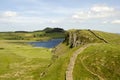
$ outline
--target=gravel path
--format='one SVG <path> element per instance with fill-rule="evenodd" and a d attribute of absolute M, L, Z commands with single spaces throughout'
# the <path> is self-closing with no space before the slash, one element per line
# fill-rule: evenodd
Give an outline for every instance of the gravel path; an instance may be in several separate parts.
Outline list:
<path fill-rule="evenodd" d="M 75 51 L 70 59 L 70 61 L 67 68 L 66 73 L 66 80 L 73 80 L 73 77 L 72 72 L 73 74 L 74 65 L 78 55 L 83 51 L 85 50 L 83 49 L 86 49 L 89 45 L 90 47 L 89 43 L 88 45 L 85 45 L 77 50 L 78 51 Z"/>

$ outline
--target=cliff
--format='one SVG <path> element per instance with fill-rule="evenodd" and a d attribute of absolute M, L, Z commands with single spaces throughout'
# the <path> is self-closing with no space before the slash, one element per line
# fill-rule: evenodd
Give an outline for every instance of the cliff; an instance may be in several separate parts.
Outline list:
<path fill-rule="evenodd" d="M 66 34 L 65 41 L 63 41 L 67 43 L 68 46 L 69 44 L 71 48 L 74 47 L 81 45 L 83 45 L 89 43 L 95 43 L 95 42 L 99 43 L 104 42 L 104 43 L 108 43 L 108 41 L 96 34 L 95 31 L 93 31 L 89 29 L 87 30 L 69 30 Z"/>

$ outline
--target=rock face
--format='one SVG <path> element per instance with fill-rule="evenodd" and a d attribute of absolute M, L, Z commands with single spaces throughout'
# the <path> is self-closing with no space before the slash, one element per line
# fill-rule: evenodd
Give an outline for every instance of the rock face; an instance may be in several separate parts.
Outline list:
<path fill-rule="evenodd" d="M 97 35 L 97 34 L 90 30 L 69 30 L 66 34 L 65 41 L 64 42 L 68 43 L 66 44 L 70 46 L 70 48 L 80 46 L 78 45 L 83 45 L 89 43 L 93 43 L 98 42 L 96 43 L 103 42 L 107 43 L 107 41 L 106 41 L 102 38 Z"/>
<path fill-rule="evenodd" d="M 69 32 L 69 43 L 71 46 L 72 47 L 76 47 L 77 35 L 75 32 Z"/>
<path fill-rule="evenodd" d="M 71 48 L 74 47 L 79 46 L 77 45 L 83 44 L 82 41 L 81 39 L 80 41 L 79 35 L 79 31 L 75 30 L 71 30 L 73 31 L 69 31 L 66 33 L 65 42 L 67 42 L 68 46 L 69 44 Z"/>

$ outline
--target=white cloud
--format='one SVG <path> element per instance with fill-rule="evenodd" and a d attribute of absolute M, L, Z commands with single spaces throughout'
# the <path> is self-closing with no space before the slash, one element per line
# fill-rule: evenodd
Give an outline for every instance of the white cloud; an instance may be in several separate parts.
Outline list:
<path fill-rule="evenodd" d="M 110 23 L 116 24 L 120 24 L 120 20 L 114 20 Z"/>
<path fill-rule="evenodd" d="M 16 17 L 17 16 L 17 12 L 11 11 L 7 11 L 3 13 L 3 17 Z"/>
<path fill-rule="evenodd" d="M 51 23 L 56 24 L 54 23 L 59 23 L 59 21 L 57 20 L 51 20 Z"/>
<path fill-rule="evenodd" d="M 42 18 L 36 17 L 30 17 L 18 16 L 19 17 L 15 17 L 7 18 L 8 17 L 4 18 L 0 18 L 0 23 L 7 23 L 20 24 L 41 24 L 45 22 L 46 20 Z"/>
<path fill-rule="evenodd" d="M 114 11 L 114 8 L 103 5 L 96 5 L 92 7 L 91 10 L 91 11 L 98 12 L 109 12 Z"/>
<path fill-rule="evenodd" d="M 80 11 L 76 13 L 73 15 L 72 14 L 72 18 L 77 19 L 85 19 L 83 20 L 89 19 L 102 18 L 110 17 L 115 15 L 116 14 L 116 10 L 115 12 L 114 8 L 106 6 L 101 6 L 99 5 L 97 6 L 98 5 L 94 6 L 87 11 Z"/>
<path fill-rule="evenodd" d="M 41 24 L 49 21 L 50 20 L 45 18 L 38 16 L 40 17 L 36 16 L 32 16 L 20 15 L 20 13 L 18 12 L 12 11 L 6 11 L 2 12 L 1 10 L 0 15 L 0 23 L 7 23 L 20 24 Z M 33 13 L 35 12 L 30 12 Z M 23 11 L 23 13 L 24 13 L 24 12 Z M 18 14 L 19 13 L 19 16 Z M 21 12 L 21 14 L 22 14 L 22 13 Z"/>
<path fill-rule="evenodd" d="M 110 23 L 108 21 L 104 21 L 101 23 L 105 24 Z"/>
<path fill-rule="evenodd" d="M 89 12 L 85 12 L 81 11 L 79 12 L 78 12 L 72 16 L 72 18 L 77 19 L 82 19 L 82 20 L 90 18 L 90 13 Z"/>

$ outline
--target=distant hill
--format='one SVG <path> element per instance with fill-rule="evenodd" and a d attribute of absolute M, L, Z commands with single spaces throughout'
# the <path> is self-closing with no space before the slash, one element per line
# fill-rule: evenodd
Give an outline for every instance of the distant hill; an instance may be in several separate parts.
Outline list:
<path fill-rule="evenodd" d="M 15 31 L 15 33 L 28 33 L 28 31 Z"/>
<path fill-rule="evenodd" d="M 42 30 L 32 31 L 34 32 L 22 31 L 8 32 L 1 32 L 0 35 L 0 40 L 26 40 L 39 41 L 48 40 L 54 38 L 64 38 L 65 37 L 65 33 L 64 29 L 60 28 L 46 28 Z"/>
<path fill-rule="evenodd" d="M 44 31 L 47 33 L 51 33 L 58 32 L 65 32 L 64 29 L 60 28 L 50 28 L 48 27 L 43 30 Z"/>

